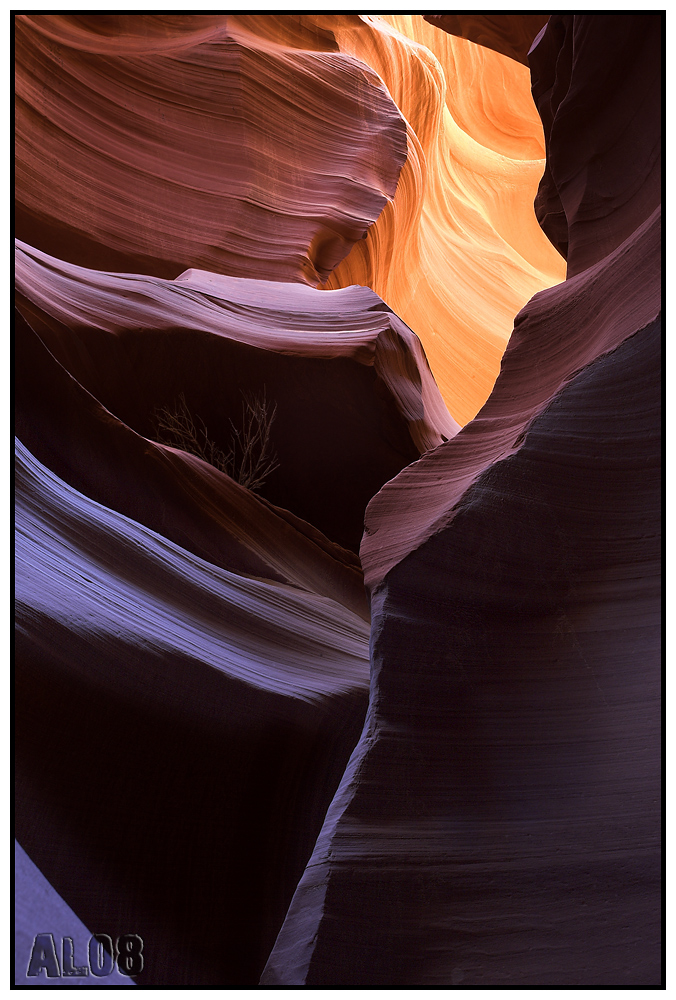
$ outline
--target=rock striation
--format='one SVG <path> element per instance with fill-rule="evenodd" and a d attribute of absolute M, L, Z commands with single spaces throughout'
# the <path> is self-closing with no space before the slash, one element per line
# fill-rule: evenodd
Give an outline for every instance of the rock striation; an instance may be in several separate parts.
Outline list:
<path fill-rule="evenodd" d="M 33 348 L 44 356 L 44 346 L 73 378 L 67 392 L 84 401 L 83 390 L 99 402 L 97 413 L 87 404 L 97 424 L 121 441 L 120 432 L 111 429 L 111 413 L 126 425 L 124 448 L 134 451 L 137 471 L 143 461 L 152 482 L 161 469 L 165 487 L 187 493 L 183 501 L 195 508 L 195 490 L 203 494 L 195 515 L 200 534 L 209 533 L 223 506 L 216 493 L 233 490 L 213 468 L 191 460 L 189 465 L 137 436 L 158 439 L 157 411 L 174 405 L 182 393 L 192 414 L 203 421 L 212 442 L 226 450 L 234 428 L 242 432 L 242 405 L 248 394 L 267 402 L 271 449 L 278 464 L 261 488 L 268 501 L 297 515 L 343 547 L 358 550 L 366 504 L 383 483 L 420 455 L 459 430 L 447 412 L 417 338 L 370 289 L 356 287 L 325 293 L 300 285 L 239 279 L 191 271 L 173 281 L 134 275 L 112 275 L 72 266 L 19 244 L 16 257 L 17 306 L 43 342 Z M 95 447 L 100 458 L 63 459 L 57 471 L 86 492 L 96 476 L 99 501 L 116 506 L 96 471 L 112 449 Z M 184 544 L 191 530 L 174 524 L 163 503 L 160 521 L 133 490 L 126 500 L 125 512 Z M 34 360 L 26 358 L 22 419 L 32 424 L 50 386 L 32 387 Z M 48 411 L 32 437 L 67 452 L 82 445 L 70 437 L 50 430 Z M 173 465 L 184 484 L 167 483 L 167 464 Z M 199 554 L 214 559 L 214 546 L 201 540 Z"/>
<path fill-rule="evenodd" d="M 97 984 L 160 987 L 659 987 L 660 535 L 660 62 L 660 14 L 470 14 L 21 14 L 16 16 L 16 429 L 17 985 L 23 986 L 34 934 L 138 933 L 144 940 L 144 973 Z"/>
<path fill-rule="evenodd" d="M 190 266 L 238 276 L 316 284 L 324 279 L 375 220 L 394 193 L 406 152 L 405 125 L 381 81 L 362 63 L 338 51 L 331 34 L 300 23 L 299 18 L 234 15 L 23 14 L 16 17 L 16 150 L 17 236 L 71 263 L 111 270 L 137 271 L 172 278 Z"/>
<path fill-rule="evenodd" d="M 486 400 L 499 373 L 500 361 L 512 329 L 514 316 L 535 293 L 564 279 L 565 261 L 544 236 L 532 207 L 544 168 L 545 149 L 542 125 L 533 105 L 528 68 L 495 52 L 434 28 L 417 15 L 364 16 L 325 19 L 340 22 L 334 29 L 340 48 L 365 61 L 382 77 L 407 123 L 408 153 L 393 202 L 388 204 L 375 224 L 332 274 L 325 287 L 333 288 L 353 282 L 370 285 L 420 337 L 449 411 L 461 425 L 473 418 Z"/>
<path fill-rule="evenodd" d="M 111 935 L 139 933 L 145 944 L 144 984 L 245 985 L 257 979 L 363 721 L 368 689 L 368 624 L 336 602 L 293 587 L 221 570 L 130 519 L 85 497 L 43 466 L 19 443 L 16 450 L 17 764 L 16 830 L 19 843 L 84 924 Z"/>
<path fill-rule="evenodd" d="M 640 215 L 633 204 L 602 203 L 603 169 L 590 148 L 573 142 L 562 126 L 550 129 L 548 163 L 576 163 L 580 204 L 597 201 L 585 227 L 568 205 L 564 218 L 570 226 L 568 281 L 536 295 L 518 315 L 494 390 L 477 417 L 448 442 L 398 474 L 368 505 L 361 557 L 371 595 L 371 691 L 367 720 L 261 980 L 262 985 L 530 987 L 535 986 L 656 986 L 660 984 L 660 735 L 660 216 L 649 185 Z M 619 57 L 614 46 L 602 44 L 604 16 L 575 14 L 550 24 L 531 52 L 531 65 L 546 65 L 560 94 L 575 80 L 580 103 L 590 82 L 589 115 L 603 117 L 593 85 Z M 609 190 L 632 191 L 635 178 L 650 176 L 659 136 L 630 111 L 608 123 L 608 133 L 634 148 L 634 157 L 609 165 Z M 623 85 L 644 95 L 644 43 L 624 52 Z M 652 38 L 652 60 L 659 65 L 658 17 L 635 15 L 637 39 Z M 591 43 L 571 47 L 570 35 Z"/>
<path fill-rule="evenodd" d="M 461 425 L 474 416 L 493 386 L 514 315 L 536 291 L 563 279 L 564 263 L 538 226 L 531 207 L 545 159 L 541 125 L 531 103 L 527 68 L 491 50 L 437 30 L 417 15 L 135 15 L 27 14 L 17 16 L 17 84 L 16 231 L 22 240 L 68 262 L 108 270 L 133 271 L 174 278 L 189 266 L 241 277 L 341 286 L 367 284 L 420 336 L 449 409 Z M 79 193 L 91 177 L 104 178 L 83 201 Z"/>

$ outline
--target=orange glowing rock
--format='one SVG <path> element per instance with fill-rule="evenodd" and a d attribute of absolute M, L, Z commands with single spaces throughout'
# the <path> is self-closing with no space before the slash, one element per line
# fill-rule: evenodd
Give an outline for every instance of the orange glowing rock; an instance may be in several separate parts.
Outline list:
<path fill-rule="evenodd" d="M 434 27 L 418 15 L 186 15 L 49 15 L 17 17 L 17 236 L 70 263 L 109 270 L 136 271 L 171 278 L 190 266 L 234 276 L 320 284 L 332 289 L 356 283 L 371 286 L 420 337 L 450 413 L 462 425 L 477 413 L 494 383 L 515 314 L 534 293 L 563 279 L 565 264 L 539 228 L 532 207 L 545 164 L 542 128 L 530 95 L 528 69 L 515 60 Z"/>
<path fill-rule="evenodd" d="M 544 144 L 542 127 L 530 94 L 529 69 L 499 53 L 440 31 L 415 14 L 382 17 L 329 18 L 341 49 L 368 63 L 382 77 L 407 123 L 409 152 L 393 202 L 387 205 L 376 224 L 333 273 L 324 287 L 333 288 L 357 282 L 371 286 L 419 335 L 444 398 L 454 418 L 463 425 L 475 415 L 492 390 L 515 315 L 535 292 L 564 280 L 566 263 L 544 236 L 532 207 L 544 166 Z"/>

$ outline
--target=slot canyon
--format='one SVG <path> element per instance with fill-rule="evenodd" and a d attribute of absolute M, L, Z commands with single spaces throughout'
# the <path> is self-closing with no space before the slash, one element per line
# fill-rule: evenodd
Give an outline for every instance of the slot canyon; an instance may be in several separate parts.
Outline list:
<path fill-rule="evenodd" d="M 657 987 L 661 986 L 661 453 L 661 231 L 662 13 L 469 14 L 27 13 L 15 15 L 14 265 L 16 986 L 193 987 Z M 92 965 L 92 934 L 114 953 Z"/>

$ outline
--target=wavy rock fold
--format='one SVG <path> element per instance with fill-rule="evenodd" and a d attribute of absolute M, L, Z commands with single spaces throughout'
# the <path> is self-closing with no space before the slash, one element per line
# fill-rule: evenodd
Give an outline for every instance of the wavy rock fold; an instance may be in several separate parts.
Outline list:
<path fill-rule="evenodd" d="M 16 304 L 14 324 L 16 403 L 17 986 L 650 988 L 660 985 L 660 666 L 661 14 L 117 14 L 16 14 Z M 143 939 L 143 972 L 92 979 L 28 968 L 33 938 L 46 931 L 85 946 L 91 930 Z"/>

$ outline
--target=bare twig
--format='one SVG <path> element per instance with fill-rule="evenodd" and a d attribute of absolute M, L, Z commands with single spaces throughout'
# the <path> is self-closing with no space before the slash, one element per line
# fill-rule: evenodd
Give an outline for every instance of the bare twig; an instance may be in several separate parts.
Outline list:
<path fill-rule="evenodd" d="M 222 471 L 250 490 L 255 491 L 260 489 L 269 475 L 279 466 L 271 441 L 271 428 L 276 415 L 276 403 L 270 410 L 264 387 L 262 397 L 248 392 L 243 394 L 241 424 L 239 428 L 230 420 L 232 431 L 231 443 L 227 452 L 223 452 L 209 437 L 207 428 L 203 420 L 190 414 L 183 392 L 180 394 L 174 409 L 163 408 L 156 411 L 157 440 L 196 455 Z"/>

